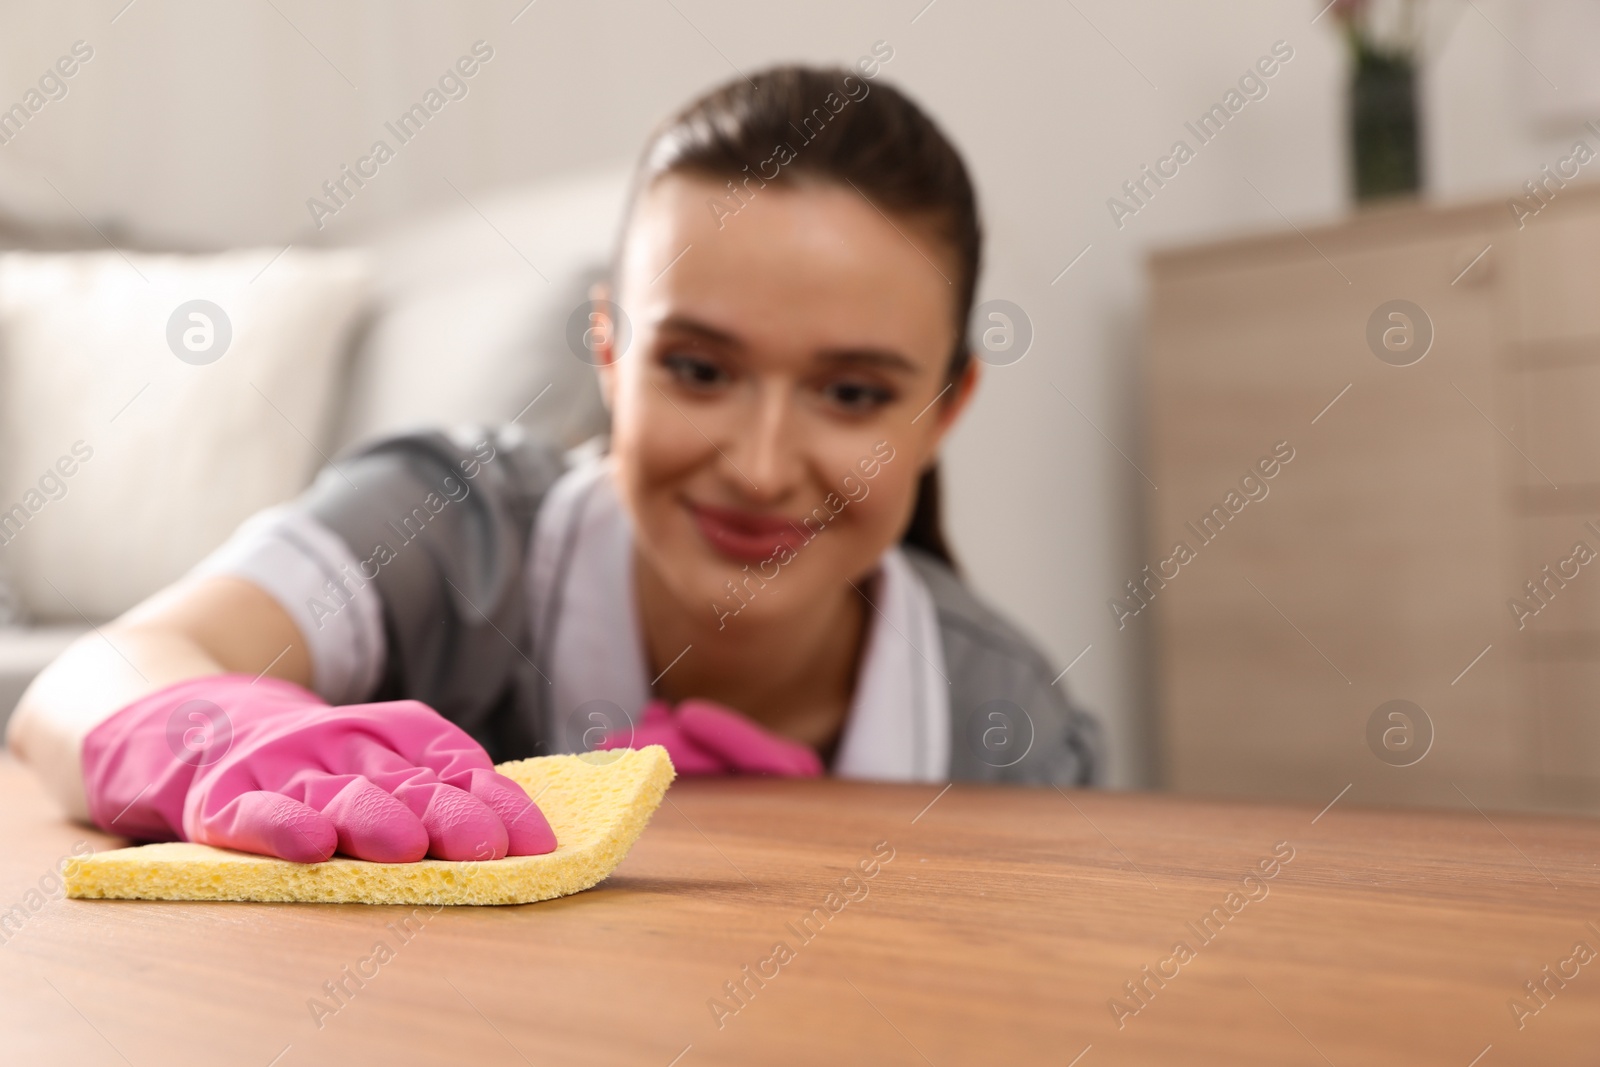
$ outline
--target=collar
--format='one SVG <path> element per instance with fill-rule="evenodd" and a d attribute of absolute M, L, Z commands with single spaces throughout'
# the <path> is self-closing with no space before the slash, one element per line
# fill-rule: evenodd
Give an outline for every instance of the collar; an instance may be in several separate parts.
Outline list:
<path fill-rule="evenodd" d="M 550 679 L 550 705 L 551 751 L 581 751 L 591 747 L 600 732 L 627 725 L 652 697 L 633 591 L 632 525 L 615 491 L 608 458 L 593 455 L 580 461 L 552 485 L 539 510 L 530 546 L 531 560 L 527 570 L 535 660 Z M 937 616 L 930 593 L 897 546 L 884 554 L 873 582 L 873 612 L 855 690 L 831 773 L 842 778 L 939 782 L 948 776 L 950 758 L 949 693 Z"/>

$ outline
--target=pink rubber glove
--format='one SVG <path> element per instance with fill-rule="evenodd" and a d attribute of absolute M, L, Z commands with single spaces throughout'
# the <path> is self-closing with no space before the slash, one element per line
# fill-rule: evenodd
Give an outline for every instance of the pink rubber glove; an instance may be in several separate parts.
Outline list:
<path fill-rule="evenodd" d="M 659 744 L 666 748 L 678 773 L 687 776 L 726 775 L 769 775 L 787 777 L 818 777 L 824 772 L 821 760 L 812 748 L 770 733 L 736 711 L 709 701 L 688 699 L 672 711 L 664 700 L 649 704 L 635 729 L 610 731 L 601 741 L 598 749 L 612 749 Z"/>
<path fill-rule="evenodd" d="M 452 861 L 550 853 L 557 843 L 546 819 L 517 784 L 495 772 L 488 754 L 465 732 L 419 701 L 405 701 L 333 707 L 292 682 L 239 675 L 217 675 L 185 680 L 139 699 L 95 727 L 86 737 L 81 762 L 91 817 L 104 830 L 142 840 L 186 840 L 304 862 L 326 861 L 335 852 L 377 862 L 412 862 L 428 856 Z"/>

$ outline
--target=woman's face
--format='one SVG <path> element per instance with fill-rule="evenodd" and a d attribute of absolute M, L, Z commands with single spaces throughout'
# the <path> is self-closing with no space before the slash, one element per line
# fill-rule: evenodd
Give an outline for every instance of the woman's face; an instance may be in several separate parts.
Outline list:
<path fill-rule="evenodd" d="M 617 299 L 632 324 L 632 340 L 622 353 L 600 345 L 602 387 L 612 414 L 612 450 L 620 493 L 635 525 L 639 555 L 682 606 L 726 627 L 779 619 L 840 593 L 869 574 L 909 521 L 919 477 L 933 460 L 938 443 L 971 393 L 975 371 L 951 387 L 946 374 L 953 345 L 954 254 L 922 226 L 886 217 L 851 187 L 827 183 L 753 188 L 740 210 L 725 188 L 705 178 L 669 173 L 639 195 L 622 252 Z"/>

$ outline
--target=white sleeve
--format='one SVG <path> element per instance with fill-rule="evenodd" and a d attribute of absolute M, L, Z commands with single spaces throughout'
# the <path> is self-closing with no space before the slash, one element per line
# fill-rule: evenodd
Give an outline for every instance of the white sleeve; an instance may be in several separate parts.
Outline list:
<path fill-rule="evenodd" d="M 305 510 L 291 503 L 263 511 L 241 525 L 229 540 L 195 566 L 185 580 L 224 574 L 248 580 L 270 594 L 294 621 L 308 647 L 313 669 L 313 691 L 334 705 L 365 700 L 378 686 L 386 652 L 381 601 L 376 587 L 362 578 L 361 563 L 342 539 Z"/>

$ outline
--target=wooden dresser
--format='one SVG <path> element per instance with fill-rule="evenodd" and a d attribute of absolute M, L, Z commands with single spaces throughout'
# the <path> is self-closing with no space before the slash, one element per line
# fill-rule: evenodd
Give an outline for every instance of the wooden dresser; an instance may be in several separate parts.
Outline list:
<path fill-rule="evenodd" d="M 1165 786 L 1202 793 L 1327 800 L 1350 784 L 1350 802 L 1600 811 L 1600 189 L 1568 185 L 1520 229 L 1505 200 L 1447 207 L 1408 205 L 1364 212 L 1344 223 L 1159 253 L 1151 260 L 1151 304 L 1144 370 L 1146 506 L 1141 562 L 1151 570 L 1117 577 L 1124 596 L 1107 607 L 1124 628 L 1148 627 Z M 1275 448 L 1294 457 L 1268 470 Z M 1432 345 L 1416 359 L 1430 322 Z"/>

